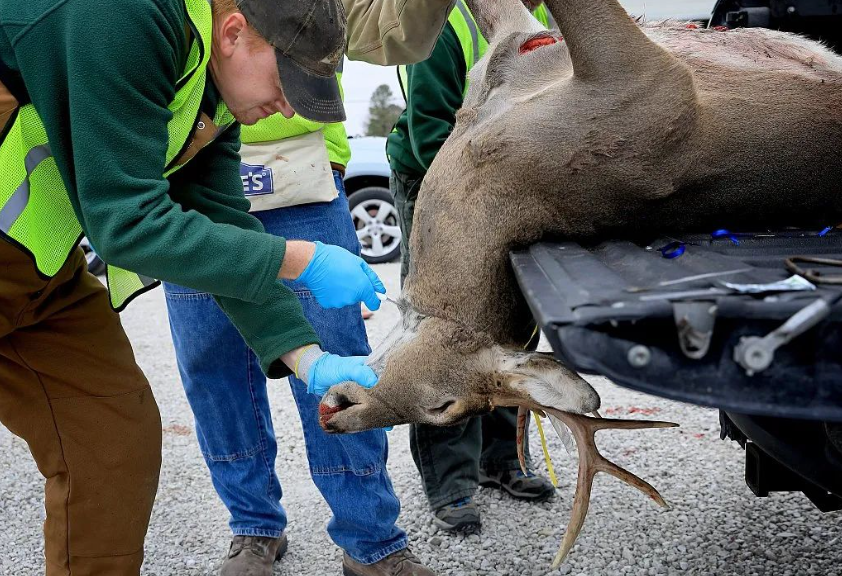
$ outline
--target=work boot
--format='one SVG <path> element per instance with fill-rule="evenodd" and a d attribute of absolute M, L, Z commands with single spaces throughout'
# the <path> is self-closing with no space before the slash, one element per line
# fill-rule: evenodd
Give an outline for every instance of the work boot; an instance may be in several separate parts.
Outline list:
<path fill-rule="evenodd" d="M 515 498 L 537 502 L 545 501 L 555 494 L 555 487 L 547 480 L 529 471 L 526 475 L 518 469 L 496 472 L 488 472 L 480 471 L 479 478 L 481 486 L 496 488 L 506 492 Z"/>
<path fill-rule="evenodd" d="M 407 549 L 403 549 L 390 555 L 376 563 L 367 565 L 357 562 L 345 552 L 343 563 L 343 576 L 437 576 L 434 572 L 422 564 L 420 560 Z"/>
<path fill-rule="evenodd" d="M 271 576 L 274 562 L 280 559 L 286 553 L 288 545 L 287 535 L 283 534 L 278 538 L 251 536 L 234 536 L 231 543 L 227 557 L 220 570 L 219 576 Z"/>
<path fill-rule="evenodd" d="M 441 529 L 451 532 L 459 532 L 470 533 L 479 531 L 481 526 L 480 515 L 477 507 L 471 498 L 463 498 L 457 501 L 439 508 L 434 511 L 433 516 L 433 523 Z"/>

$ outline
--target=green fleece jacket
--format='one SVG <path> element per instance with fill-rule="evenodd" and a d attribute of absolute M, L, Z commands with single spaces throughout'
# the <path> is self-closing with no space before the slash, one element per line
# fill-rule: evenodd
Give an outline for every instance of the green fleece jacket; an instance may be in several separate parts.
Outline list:
<path fill-rule="evenodd" d="M 406 99 L 406 108 L 400 116 L 393 131 L 387 139 L 387 151 L 392 169 L 415 177 L 423 177 L 441 147 L 449 136 L 455 124 L 456 111 L 462 106 L 467 74 L 465 59 L 459 39 L 449 21 L 445 26 L 429 58 L 419 63 L 407 66 L 407 86 L 403 87 Z"/>
<path fill-rule="evenodd" d="M 244 198 L 239 173 L 239 127 L 233 127 L 168 179 L 163 178 L 170 113 L 167 108 L 186 57 L 185 8 L 182 0 L 0 0 L 0 57 L 12 84 L 21 82 L 45 125 L 53 154 L 85 234 L 108 263 L 142 274 L 211 293 L 236 325 L 270 377 L 279 377 L 289 373 L 278 357 L 294 348 L 319 341 L 294 294 L 276 279 L 287 247 L 284 239 L 265 234 L 259 221 L 248 214 L 249 202 Z M 212 117 L 220 97 L 209 79 L 203 107 Z"/>

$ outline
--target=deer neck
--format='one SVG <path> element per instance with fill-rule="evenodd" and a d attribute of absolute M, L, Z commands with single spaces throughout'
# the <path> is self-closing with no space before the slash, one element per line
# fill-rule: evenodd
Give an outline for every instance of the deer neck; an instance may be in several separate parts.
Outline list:
<path fill-rule="evenodd" d="M 452 321 L 478 333 L 483 333 L 503 344 L 515 344 L 528 337 L 532 326 L 532 316 L 519 292 L 508 262 L 508 252 L 524 235 L 520 224 L 480 205 L 465 211 L 465 203 L 423 194 L 419 197 L 411 242 L 411 261 L 410 274 L 404 287 L 404 296 L 415 309 L 424 314 Z"/>

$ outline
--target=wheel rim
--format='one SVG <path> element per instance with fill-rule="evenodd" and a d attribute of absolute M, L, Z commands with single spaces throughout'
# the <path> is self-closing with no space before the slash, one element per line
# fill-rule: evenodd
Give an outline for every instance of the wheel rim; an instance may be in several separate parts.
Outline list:
<path fill-rule="evenodd" d="M 363 256 L 374 258 L 386 256 L 400 247 L 401 234 L 398 222 L 398 213 L 394 206 L 387 201 L 378 199 L 362 200 L 352 211 L 352 216 Z"/>

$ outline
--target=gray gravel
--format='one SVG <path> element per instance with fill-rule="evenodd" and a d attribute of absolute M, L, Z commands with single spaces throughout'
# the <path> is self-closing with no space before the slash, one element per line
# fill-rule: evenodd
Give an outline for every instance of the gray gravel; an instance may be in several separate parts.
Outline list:
<path fill-rule="evenodd" d="M 485 528 L 480 536 L 449 536 L 431 527 L 426 503 L 409 453 L 406 426 L 392 430 L 390 472 L 403 505 L 399 524 L 409 532 L 413 551 L 441 574 L 458 575 L 628 574 L 635 575 L 682 574 L 760 576 L 842 575 L 842 531 L 839 514 L 821 514 L 802 496 L 776 494 L 766 499 L 755 499 L 743 482 L 743 451 L 735 444 L 718 440 L 717 412 L 630 392 L 599 378 L 592 380 L 603 398 L 603 415 L 630 416 L 631 408 L 651 409 L 653 417 L 682 424 L 677 430 L 605 431 L 599 439 L 603 454 L 653 483 L 673 506 L 668 512 L 660 510 L 646 498 L 611 477 L 598 476 L 585 528 L 567 561 L 556 571 L 548 570 L 569 515 L 575 476 L 575 461 L 551 433 L 551 450 L 562 486 L 554 501 L 538 505 L 523 504 L 485 488 L 477 494 Z M 158 497 L 146 545 L 145 574 L 152 576 L 194 576 L 215 574 L 228 543 L 227 514 L 213 490 L 193 434 L 193 421 L 178 380 L 161 290 L 156 290 L 134 302 L 122 316 L 138 359 L 150 379 L 161 408 L 164 425 L 164 464 Z M 290 549 L 275 574 L 290 575 L 340 574 L 341 553 L 325 535 L 328 509 L 309 479 L 299 420 L 285 380 L 271 385 L 271 399 L 280 447 L 277 463 L 289 518 Z M 43 573 L 41 530 L 43 483 L 23 443 L 0 426 L 0 575 L 31 576 Z M 368 324 L 371 341 L 381 340 L 396 318 L 394 306 L 386 304 Z M 397 264 L 377 266 L 392 294 L 397 293 Z M 534 429 L 531 448 L 534 455 L 541 455 Z"/>

